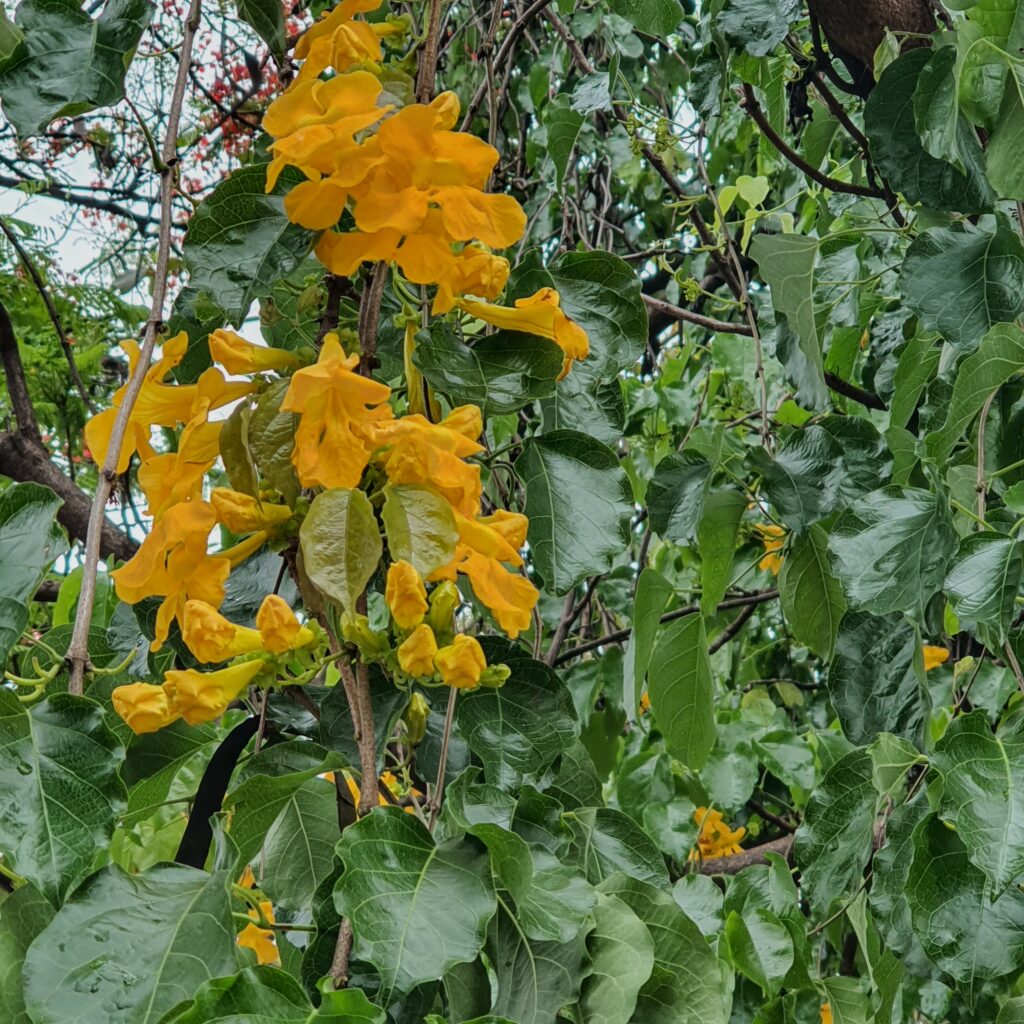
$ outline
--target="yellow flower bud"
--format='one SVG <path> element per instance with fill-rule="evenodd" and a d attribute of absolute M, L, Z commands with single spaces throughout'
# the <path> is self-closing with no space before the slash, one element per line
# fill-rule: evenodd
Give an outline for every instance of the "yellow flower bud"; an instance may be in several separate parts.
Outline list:
<path fill-rule="evenodd" d="M 434 631 L 442 633 L 450 633 L 453 628 L 453 616 L 462 603 L 462 597 L 453 581 L 445 581 L 436 587 L 431 594 L 428 621 Z"/>
<path fill-rule="evenodd" d="M 438 652 L 438 649 L 434 635 L 429 625 L 421 622 L 398 648 L 398 660 L 403 671 L 414 678 L 434 675 L 434 659 Z"/>
<path fill-rule="evenodd" d="M 272 653 L 279 654 L 314 643 L 315 635 L 310 628 L 301 624 L 292 610 L 281 596 L 272 594 L 265 597 L 257 614 L 256 622 L 263 649 Z"/>
<path fill-rule="evenodd" d="M 219 363 L 231 374 L 244 374 L 295 367 L 300 362 L 293 353 L 284 350 L 251 343 L 233 331 L 218 329 L 210 335 L 208 341 L 211 357 L 215 362 Z"/>
<path fill-rule="evenodd" d="M 180 713 L 175 710 L 162 686 L 139 682 L 133 684 L 117 686 L 111 694 L 112 705 L 118 714 L 137 735 L 154 732 L 172 723 L 180 717 Z"/>
<path fill-rule="evenodd" d="M 443 680 L 447 685 L 461 689 L 472 689 L 478 685 L 487 663 L 482 649 L 476 638 L 461 634 L 455 637 L 452 644 L 439 650 L 435 658 L 435 664 Z"/>
<path fill-rule="evenodd" d="M 257 630 L 233 624 L 208 603 L 198 600 L 188 600 L 185 605 L 182 630 L 184 642 L 195 657 L 202 663 L 213 663 L 226 661 L 239 655 L 262 649 L 261 635 Z"/>
<path fill-rule="evenodd" d="M 226 488 L 215 488 L 211 494 L 210 499 L 218 518 L 231 532 L 240 536 L 268 529 L 292 518 L 292 510 L 286 506 L 257 501 L 255 497 Z"/>
<path fill-rule="evenodd" d="M 430 706 L 420 692 L 414 692 L 409 703 L 402 717 L 406 727 L 409 745 L 416 746 L 421 742 L 425 734 L 427 722 L 430 712 Z"/>
<path fill-rule="evenodd" d="M 388 572 L 385 593 L 385 599 L 396 624 L 402 629 L 409 630 L 421 623 L 428 609 L 425 586 L 419 574 L 411 564 L 403 560 L 398 560 L 391 565 Z"/>
<path fill-rule="evenodd" d="M 188 724 L 195 725 L 214 720 L 224 713 L 228 707 L 263 668 L 265 662 L 256 660 L 233 665 L 221 670 L 206 673 L 195 670 L 173 670 L 166 673 L 164 687 L 172 703 Z"/>
<path fill-rule="evenodd" d="M 488 665 L 481 675 L 479 683 L 482 686 L 492 688 L 499 688 L 504 685 L 511 673 L 510 668 L 504 664 Z"/>
<path fill-rule="evenodd" d="M 371 629 L 367 615 L 355 614 L 347 612 L 342 617 L 341 629 L 343 638 L 348 642 L 357 646 L 364 661 L 371 661 L 384 655 L 391 648 L 385 635 Z"/>

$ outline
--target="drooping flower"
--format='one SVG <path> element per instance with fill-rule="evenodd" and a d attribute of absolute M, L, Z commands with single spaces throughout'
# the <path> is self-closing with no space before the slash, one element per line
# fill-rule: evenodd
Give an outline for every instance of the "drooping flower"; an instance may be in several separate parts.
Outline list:
<path fill-rule="evenodd" d="M 694 822 L 700 829 L 696 850 L 691 851 L 690 859 L 711 859 L 734 855 L 743 851 L 739 845 L 747 830 L 741 826 L 734 830 L 730 829 L 719 811 L 700 806 L 694 813 Z"/>
<path fill-rule="evenodd" d="M 206 664 L 222 662 L 238 656 L 260 650 L 275 654 L 279 654 L 306 646 L 316 640 L 313 631 L 300 623 L 292 610 L 280 596 L 271 594 L 264 598 L 256 618 L 257 628 L 245 627 L 232 623 L 209 604 L 198 600 L 187 601 L 184 610 L 182 628 L 183 640 L 197 660 Z"/>
<path fill-rule="evenodd" d="M 250 495 L 222 487 L 213 489 L 210 496 L 210 501 L 216 512 L 218 520 L 236 535 L 243 535 L 263 530 L 268 530 L 292 518 L 294 514 L 287 506 L 263 502 Z"/>
<path fill-rule="evenodd" d="M 383 0 L 343 0 L 300 37 L 295 48 L 295 57 L 305 62 L 300 70 L 298 81 L 304 82 L 317 77 L 330 66 L 339 74 L 358 64 L 377 64 L 382 58 L 380 38 L 401 30 L 398 26 L 386 22 L 373 24 L 354 18 L 357 14 L 377 10 Z"/>
<path fill-rule="evenodd" d="M 366 441 L 372 427 L 390 418 L 392 414 L 386 402 L 391 391 L 387 386 L 354 373 L 353 369 L 359 362 L 358 356 L 346 356 L 337 334 L 329 333 L 325 338 L 317 363 L 294 373 L 281 408 L 301 415 L 292 458 L 301 484 L 306 487 L 349 488 L 357 486 L 374 447 Z"/>
<path fill-rule="evenodd" d="M 425 586 L 417 570 L 408 561 L 396 560 L 389 568 L 386 581 L 385 600 L 395 622 L 401 629 L 408 630 L 412 629 L 421 623 L 428 609 Z"/>
<path fill-rule="evenodd" d="M 441 273 L 436 276 L 438 288 L 431 311 L 436 315 L 447 313 L 453 308 L 458 296 L 473 296 L 484 299 L 494 299 L 502 292 L 508 280 L 510 269 L 509 261 L 503 257 L 495 255 L 482 245 L 468 244 L 440 267 Z"/>
<path fill-rule="evenodd" d="M 559 379 L 565 378 L 570 369 L 573 361 L 585 359 L 589 353 L 589 339 L 586 331 L 561 311 L 559 293 L 553 288 L 545 287 L 528 297 L 516 300 L 513 308 L 467 299 L 457 300 L 454 305 L 480 320 L 503 329 L 537 335 L 552 341 L 562 349 L 564 355 L 563 366 Z"/>
<path fill-rule="evenodd" d="M 211 358 L 222 366 L 231 374 L 246 374 L 291 368 L 299 365 L 300 360 L 294 353 L 250 342 L 234 332 L 224 329 L 218 329 L 211 334 L 208 340 Z"/>
<path fill-rule="evenodd" d="M 784 557 L 779 554 L 784 544 L 785 531 L 782 527 L 772 524 L 758 524 L 755 528 L 759 535 L 765 550 L 765 554 L 757 564 L 761 570 L 770 571 L 775 577 L 779 574 Z"/>
<path fill-rule="evenodd" d="M 263 670 L 264 662 L 260 660 L 242 662 L 213 672 L 204 672 L 192 669 L 182 670 L 171 670 L 166 673 L 164 687 L 177 710 L 189 725 L 196 725 L 211 721 L 221 716 L 233 701 L 237 699 L 249 684 Z"/>
<path fill-rule="evenodd" d="M 948 648 L 929 645 L 922 645 L 922 652 L 925 672 L 927 672 L 945 663 L 951 657 Z"/>
<path fill-rule="evenodd" d="M 410 676 L 419 678 L 434 675 L 434 659 L 438 652 L 438 646 L 432 629 L 425 623 L 420 623 L 399 647 L 397 652 L 400 668 Z"/>
<path fill-rule="evenodd" d="M 300 622 L 285 600 L 278 595 L 272 594 L 265 597 L 257 613 L 256 622 L 264 650 L 277 654 L 305 647 L 314 642 L 316 638 L 312 630 Z"/>
<path fill-rule="evenodd" d="M 250 949 L 254 952 L 260 965 L 280 965 L 280 958 L 273 930 L 260 927 L 257 923 L 250 923 L 237 936 L 236 941 L 239 946 Z M 260 901 L 259 906 L 264 919 L 274 924 L 274 915 L 271 901 Z M 255 909 L 250 908 L 247 915 L 255 922 L 259 922 L 260 918 Z"/>
<path fill-rule="evenodd" d="M 179 719 L 182 715 L 171 702 L 163 686 L 140 682 L 115 687 L 111 694 L 112 705 L 117 713 L 137 735 L 155 732 Z"/>
<path fill-rule="evenodd" d="M 460 633 L 454 639 L 452 644 L 440 649 L 435 657 L 435 664 L 444 683 L 458 689 L 472 689 L 479 685 L 481 677 L 487 666 L 485 656 L 479 642 L 473 637 Z"/>

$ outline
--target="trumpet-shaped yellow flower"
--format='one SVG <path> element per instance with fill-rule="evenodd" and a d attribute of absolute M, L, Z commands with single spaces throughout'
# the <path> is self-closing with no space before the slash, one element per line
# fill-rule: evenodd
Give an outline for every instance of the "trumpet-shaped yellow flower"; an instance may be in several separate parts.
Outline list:
<path fill-rule="evenodd" d="M 280 959 L 274 936 L 274 930 L 260 927 L 257 923 L 249 923 L 237 936 L 237 944 L 242 947 L 250 949 L 256 954 L 258 965 L 280 965 Z M 271 923 L 275 923 L 271 901 L 260 901 L 259 905 L 264 919 Z M 255 909 L 249 909 L 248 914 L 253 922 L 258 922 L 260 918 Z"/>
<path fill-rule="evenodd" d="M 833 1024 L 833 1015 L 830 1003 L 826 1002 L 820 1008 L 820 1014 L 821 1024 Z"/>
<path fill-rule="evenodd" d="M 252 496 L 226 488 L 214 488 L 210 496 L 210 501 L 216 512 L 218 520 L 237 536 L 270 529 L 294 517 L 292 510 L 286 506 L 263 502 Z"/>
<path fill-rule="evenodd" d="M 187 723 L 193 725 L 204 723 L 220 717 L 234 700 L 238 698 L 248 685 L 263 670 L 264 662 L 260 660 L 239 663 L 217 671 L 203 672 L 194 669 L 182 670 L 171 670 L 166 673 L 164 686 L 173 704 Z"/>
<path fill-rule="evenodd" d="M 281 410 L 299 413 L 301 417 L 296 436 L 292 459 L 302 486 L 332 488 L 357 486 L 371 455 L 372 447 L 366 440 L 372 427 L 392 417 L 390 407 L 386 405 L 390 390 L 387 386 L 354 373 L 353 369 L 358 363 L 358 356 L 346 357 L 337 334 L 331 333 L 325 337 L 318 361 L 314 366 L 298 370 L 293 376 Z"/>
<path fill-rule="evenodd" d="M 473 637 L 463 634 L 458 634 L 452 644 L 440 649 L 435 657 L 435 664 L 445 684 L 458 689 L 472 689 L 479 685 L 481 677 L 487 666 L 483 651 L 478 641 Z"/>
<path fill-rule="evenodd" d="M 416 484 L 430 487 L 445 498 L 455 510 L 472 517 L 478 509 L 482 489 L 479 466 L 466 463 L 464 458 L 484 450 L 474 439 L 483 431 L 480 410 L 474 406 L 460 406 L 436 425 L 420 415 L 411 415 L 377 424 L 371 429 L 375 444 L 384 447 L 377 457 L 391 482 L 395 484 Z"/>
<path fill-rule="evenodd" d="M 777 553 L 783 548 L 785 531 L 782 527 L 772 524 L 758 524 L 755 528 L 759 535 L 765 550 L 765 554 L 758 563 L 760 569 L 770 571 L 775 577 L 779 574 L 784 557 Z"/>
<path fill-rule="evenodd" d="M 303 82 L 317 78 L 328 66 L 341 73 L 358 64 L 377 64 L 383 57 L 379 38 L 399 31 L 398 27 L 388 23 L 371 24 L 355 18 L 357 14 L 375 10 L 380 7 L 381 0 L 345 0 L 328 12 L 299 39 L 295 48 L 295 56 L 305 62 L 300 70 L 299 81 Z"/>
<path fill-rule="evenodd" d="M 927 672 L 945 663 L 951 657 L 948 648 L 929 645 L 923 645 L 922 650 L 925 671 Z"/>
<path fill-rule="evenodd" d="M 401 629 L 408 630 L 418 626 L 422 621 L 428 609 L 425 586 L 417 570 L 408 561 L 396 560 L 389 568 L 386 581 L 385 600 L 395 622 Z"/>
<path fill-rule="evenodd" d="M 435 315 L 447 313 L 454 307 L 456 298 L 460 296 L 473 296 L 484 299 L 494 299 L 502 292 L 508 280 L 510 269 L 509 261 L 503 257 L 497 256 L 481 245 L 469 244 L 440 266 L 441 272 L 435 276 L 438 287 L 432 309 Z"/>
<path fill-rule="evenodd" d="M 562 349 L 564 355 L 563 366 L 559 379 L 565 378 L 570 369 L 573 361 L 585 359 L 589 353 L 589 338 L 583 328 L 567 317 L 560 307 L 560 296 L 554 288 L 545 287 L 528 297 L 516 300 L 514 307 L 508 307 L 470 300 L 459 300 L 453 304 L 476 318 L 499 328 L 537 335 L 552 341 Z"/>
<path fill-rule="evenodd" d="M 695 810 L 694 821 L 700 829 L 696 850 L 691 852 L 690 859 L 710 859 L 738 854 L 743 851 L 739 844 L 747 832 L 742 826 L 734 830 L 730 829 L 719 811 L 701 807 Z"/>
<path fill-rule="evenodd" d="M 309 627 L 301 624 L 295 614 L 284 599 L 278 595 L 272 594 L 265 597 L 257 613 L 256 622 L 264 650 L 277 654 L 307 646 L 315 641 L 315 635 Z"/>
<path fill-rule="evenodd" d="M 403 671 L 413 677 L 426 677 L 434 674 L 434 659 L 439 651 L 433 631 L 427 623 L 420 623 L 399 647 L 397 652 L 399 664 Z"/>
<path fill-rule="evenodd" d="M 222 366 L 231 374 L 246 374 L 291 368 L 299 365 L 300 360 L 295 354 L 282 349 L 253 344 L 231 330 L 218 329 L 209 336 L 209 346 L 211 358 Z"/>
<path fill-rule="evenodd" d="M 163 686 L 140 682 L 115 687 L 110 698 L 116 712 L 137 735 L 155 732 L 179 719 L 182 715 L 173 704 Z"/>

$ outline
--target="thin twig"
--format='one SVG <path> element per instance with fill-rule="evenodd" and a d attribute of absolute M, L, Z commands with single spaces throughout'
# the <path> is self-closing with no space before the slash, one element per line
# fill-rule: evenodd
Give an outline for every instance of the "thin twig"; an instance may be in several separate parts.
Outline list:
<path fill-rule="evenodd" d="M 448 755 L 458 691 L 457 687 L 450 687 L 439 757 L 438 775 L 436 784 L 430 796 L 430 806 L 429 829 L 433 831 L 441 806 L 444 792 Z"/>
<path fill-rule="evenodd" d="M 672 304 L 664 300 L 644 294 L 641 298 L 650 310 L 675 319 L 692 323 L 707 330 L 718 333 L 728 333 L 750 337 L 754 336 L 749 324 L 742 324 L 732 323 L 715 319 Z"/>
<path fill-rule="evenodd" d="M 105 507 L 117 475 L 117 467 L 130 416 L 140 393 L 163 325 L 163 315 L 167 289 L 178 134 L 194 39 L 200 22 L 201 0 L 191 0 L 178 59 L 177 73 L 173 89 L 161 157 L 164 166 L 160 173 L 160 225 L 151 305 L 138 362 L 129 380 L 114 422 L 106 455 L 98 480 L 91 510 L 80 595 L 67 661 L 70 669 L 69 693 L 83 694 L 85 670 L 89 664 L 88 638 L 93 609 Z"/>
<path fill-rule="evenodd" d="M 986 424 L 989 412 L 999 390 L 998 386 L 987 397 L 980 413 L 977 437 L 976 481 L 977 503 L 977 513 L 979 520 L 985 520 L 987 489 L 985 471 Z"/>

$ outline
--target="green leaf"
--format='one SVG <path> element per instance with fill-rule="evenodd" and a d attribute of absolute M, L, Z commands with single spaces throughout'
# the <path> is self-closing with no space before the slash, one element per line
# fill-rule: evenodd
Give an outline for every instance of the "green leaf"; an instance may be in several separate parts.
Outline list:
<path fill-rule="evenodd" d="M 0 92 L 5 116 L 22 138 L 43 133 L 51 121 L 59 117 L 74 117 L 96 109 L 116 104 L 124 95 L 124 76 L 155 8 L 146 0 L 109 0 L 97 19 L 90 18 L 74 0 L 21 0 L 14 21 L 23 37 L 13 51 L 0 55 Z"/>
<path fill-rule="evenodd" d="M 34 483 L 15 483 L 0 492 L 0 671 L 5 666 L 10 650 L 19 639 L 30 621 L 28 604 L 48 566 L 68 549 L 62 529 L 55 522 L 56 513 L 63 503 L 50 489 Z"/>
<path fill-rule="evenodd" d="M 116 815 L 125 808 L 126 791 L 117 771 L 124 758 L 124 748 L 104 723 L 101 706 L 89 699 L 58 692 L 26 709 L 10 689 L 0 689 L 0 846 L 14 871 L 31 880 L 56 907 L 92 868 L 98 852 L 108 849 Z"/>
<path fill-rule="evenodd" d="M 894 615 L 882 618 L 861 612 L 850 612 L 842 620 L 836 641 L 834 657 L 827 676 L 829 695 L 847 738 L 856 745 L 871 743 L 879 733 L 891 733 L 922 744 L 931 708 L 931 702 L 918 652 L 920 645 L 919 633 L 902 616 Z"/>
<path fill-rule="evenodd" d="M 436 844 L 424 825 L 398 808 L 381 808 L 345 829 L 336 851 L 346 867 L 334 890 L 337 910 L 352 921 L 355 957 L 372 963 L 381 975 L 381 994 L 385 1003 L 423 982 L 440 979 L 453 965 L 475 959 L 483 945 L 486 926 L 497 908 L 486 854 L 470 840 L 457 840 Z"/>
<path fill-rule="evenodd" d="M 746 506 L 746 498 L 737 490 L 714 490 L 707 493 L 702 514 L 697 527 L 698 548 L 701 558 L 701 613 L 706 616 L 712 615 L 728 588 L 731 575 L 740 519 Z"/>
<path fill-rule="evenodd" d="M 357 489 L 332 489 L 315 496 L 299 532 L 304 568 L 311 581 L 326 595 L 340 604 L 343 609 L 354 612 L 357 601 L 376 569 L 384 550 L 372 505 L 364 492 Z"/>
<path fill-rule="evenodd" d="M 550 592 L 563 595 L 587 576 L 607 572 L 627 541 L 632 512 L 629 483 L 613 450 L 577 431 L 559 430 L 526 440 L 515 468 L 526 489 L 526 514 L 529 518 L 528 538 L 537 571 Z"/>
<path fill-rule="evenodd" d="M 0 901 L 0 987 L 0 1009 L 7 1024 L 32 1024 L 25 1009 L 22 969 L 26 952 L 34 939 L 51 921 L 55 913 L 51 904 L 31 883 L 23 885 Z"/>
<path fill-rule="evenodd" d="M 1003 1005 L 996 1020 L 995 1024 L 1024 1024 L 1024 996 L 1018 996 L 1008 1000 Z"/>
<path fill-rule="evenodd" d="M 276 59 L 283 59 L 286 42 L 285 22 L 282 6 L 274 0 L 235 0 L 239 16 L 250 25 L 267 45 Z"/>
<path fill-rule="evenodd" d="M 1001 198 L 1024 200 L 1024 171 L 1018 156 L 1024 141 L 1024 61 L 1015 58 L 1005 51 L 982 40 L 978 46 L 989 46 L 993 52 L 992 57 L 1003 62 L 1008 70 L 997 120 L 989 136 L 985 154 L 988 180 Z"/>
<path fill-rule="evenodd" d="M 547 152 L 555 168 L 557 189 L 562 188 L 576 142 L 584 121 L 583 115 L 572 108 L 570 96 L 560 94 L 552 99 L 544 110 L 543 123 L 547 130 Z"/>
<path fill-rule="evenodd" d="M 846 610 L 846 600 L 841 587 L 831 570 L 828 549 L 828 534 L 820 525 L 813 525 L 806 534 L 795 536 L 788 546 L 779 576 L 779 585 L 781 604 L 787 623 L 794 637 L 827 662 L 831 657 L 840 623 Z"/>
<path fill-rule="evenodd" d="M 940 586 L 954 549 L 955 536 L 947 507 L 931 492 L 916 489 L 889 487 L 871 493 L 855 502 L 838 519 L 829 538 L 829 549 L 835 560 L 834 568 L 852 608 L 880 614 L 903 610 L 917 615 Z"/>
<path fill-rule="evenodd" d="M 919 316 L 925 328 L 936 330 L 952 344 L 963 349 L 970 349 L 997 324 L 1013 321 L 1024 309 L 1024 245 L 1003 217 L 994 220 L 984 217 L 978 226 L 934 227 L 920 233 L 907 250 L 901 273 L 901 286 L 906 302 Z M 998 347 L 1008 347 L 1011 328 L 1003 327 L 994 337 L 999 338 Z"/>
<path fill-rule="evenodd" d="M 871 854 L 877 797 L 873 784 L 871 755 L 865 750 L 853 750 L 839 759 L 829 770 L 808 803 L 803 823 L 796 834 L 793 851 L 802 874 L 802 887 L 813 907 L 824 913 L 832 901 L 852 894 L 861 884 L 864 868 Z"/>
<path fill-rule="evenodd" d="M 594 915 L 594 927 L 587 939 L 587 949 L 591 970 L 581 986 L 579 1006 L 583 1024 L 628 1024 L 636 1006 L 638 993 L 651 975 L 655 961 L 653 940 L 648 929 L 627 904 L 612 894 L 599 893 Z"/>
<path fill-rule="evenodd" d="M 821 983 L 832 1012 L 834 1024 L 870 1024 L 875 1020 L 881 1020 L 884 1018 L 872 1016 L 871 1002 L 866 993 L 862 991 L 857 978 L 851 977 L 825 978 Z"/>
<path fill-rule="evenodd" d="M 999 897 L 980 869 L 971 864 L 962 839 L 935 817 L 929 817 L 915 830 L 913 860 L 907 882 L 906 891 L 914 931 L 931 961 L 954 979 L 971 1005 L 981 982 L 1019 970 L 1024 961 L 1024 893 L 1013 886 Z"/>
<path fill-rule="evenodd" d="M 314 233 L 290 222 L 284 213 L 282 196 L 265 194 L 266 164 L 254 164 L 234 171 L 202 202 L 191 219 L 184 242 L 184 257 L 192 287 L 208 294 L 235 326 L 240 326 L 254 300 L 271 294 L 274 284 L 297 268 L 306 256 L 314 240 Z M 298 173 L 287 169 L 280 179 L 285 189 L 305 179 Z"/>
<path fill-rule="evenodd" d="M 711 463 L 701 454 L 690 451 L 672 452 L 658 463 L 646 493 L 651 529 L 665 539 L 682 542 L 694 539 L 712 473 Z"/>
<path fill-rule="evenodd" d="M 413 361 L 433 387 L 450 398 L 454 404 L 474 404 L 480 406 L 486 416 L 515 413 L 531 401 L 549 397 L 555 393 L 556 379 L 562 368 L 563 353 L 553 342 L 535 335 L 503 331 L 476 339 L 470 347 L 448 330 L 436 328 L 431 331 L 417 333 Z"/>
<path fill-rule="evenodd" d="M 894 392 L 890 407 L 890 428 L 905 428 L 914 412 L 925 388 L 934 377 L 941 357 L 941 348 L 935 344 L 935 339 L 929 332 L 917 335 L 909 341 L 900 354 L 899 361 L 893 380 Z"/>
<path fill-rule="evenodd" d="M 386 485 L 383 490 L 385 498 L 381 513 L 392 559 L 409 561 L 424 578 L 453 560 L 458 533 L 450 504 L 430 488 L 413 485 Z"/>
<path fill-rule="evenodd" d="M 299 493 L 300 488 L 292 459 L 298 417 L 290 412 L 282 412 L 280 408 L 290 384 L 290 379 L 282 379 L 271 384 L 258 398 L 248 422 L 246 444 L 263 482 L 281 493 L 287 502 L 293 505 Z"/>
<path fill-rule="evenodd" d="M 916 127 L 924 150 L 933 157 L 955 165 L 962 171 L 959 147 L 959 134 L 960 114 L 957 102 L 957 78 L 954 70 L 957 58 L 957 47 L 947 46 L 936 49 L 927 64 L 921 69 L 913 95 L 913 107 Z"/>
<path fill-rule="evenodd" d="M 604 381 L 584 363 L 577 364 L 567 377 L 557 382 L 553 396 L 541 400 L 540 404 L 545 433 L 561 429 L 576 429 L 612 446 L 623 434 L 625 415 L 621 384 L 617 376 Z"/>
<path fill-rule="evenodd" d="M 649 978 L 641 987 L 632 1021 L 636 1024 L 727 1024 L 726 991 L 716 954 L 697 927 L 667 895 L 641 879 L 620 874 L 610 878 L 600 887 L 602 891 L 623 901 L 647 927 L 654 944 L 654 966 Z"/>
<path fill-rule="evenodd" d="M 501 688 L 481 688 L 461 695 L 456 707 L 456 718 L 459 732 L 470 748 L 483 761 L 485 781 L 505 789 L 537 783 L 557 757 L 573 745 L 578 729 L 571 697 L 557 673 L 542 662 L 526 658 L 506 659 L 512 674 Z"/>
<path fill-rule="evenodd" d="M 160 865 L 140 875 L 129 875 L 114 866 L 92 876 L 61 909 L 28 949 L 24 971 L 26 1004 L 34 1024 L 157 1024 L 168 1010 L 192 995 L 207 980 L 236 970 L 235 926 L 231 916 L 227 871 L 211 874 L 180 865 Z"/>
<path fill-rule="evenodd" d="M 654 569 L 645 567 L 638 577 L 633 610 L 633 630 L 627 645 L 624 663 L 623 696 L 627 718 L 631 720 L 635 717 L 652 656 L 661 616 L 672 593 L 672 587 L 664 577 Z"/>
<path fill-rule="evenodd" d="M 573 813 L 569 821 L 574 834 L 575 856 L 584 868 L 591 883 L 596 885 L 618 872 L 660 888 L 667 887 L 668 875 L 662 856 L 649 838 L 630 817 L 617 809 L 602 807 L 582 809 Z"/>
<path fill-rule="evenodd" d="M 651 659 L 648 688 L 653 714 L 664 737 L 666 749 L 688 768 L 699 771 L 715 743 L 714 693 L 703 616 L 695 613 L 673 622 L 662 631 Z"/>
<path fill-rule="evenodd" d="M 727 0 L 717 19 L 717 26 L 732 45 L 744 48 L 752 57 L 764 57 L 771 53 L 785 38 L 792 24 L 801 18 L 801 10 L 798 0 Z"/>
<path fill-rule="evenodd" d="M 988 331 L 976 351 L 966 357 L 959 365 L 945 422 L 942 427 L 929 433 L 925 438 L 925 450 L 929 458 L 937 462 L 945 461 L 967 427 L 984 405 L 985 401 L 992 392 L 1024 368 L 1024 333 L 1016 325 L 1000 324 Z"/>
<path fill-rule="evenodd" d="M 957 148 L 965 171 L 961 172 L 952 164 L 934 157 L 924 148 L 915 123 L 914 97 L 921 72 L 933 55 L 930 48 L 914 48 L 906 52 L 886 68 L 867 101 L 864 113 L 864 124 L 875 165 L 894 192 L 902 193 L 910 203 L 942 210 L 956 210 L 963 213 L 981 213 L 993 206 L 995 197 L 983 173 L 981 150 L 973 130 L 964 118 L 959 118 L 957 126 Z"/>
<path fill-rule="evenodd" d="M 963 629 L 975 632 L 988 647 L 999 648 L 1005 643 L 1014 617 L 1016 599 L 1024 567 L 1019 543 L 1011 537 L 992 532 L 980 532 L 964 537 L 947 576 L 944 588 Z"/>
<path fill-rule="evenodd" d="M 744 917 L 732 910 L 726 921 L 724 934 L 728 944 L 731 961 L 738 971 L 758 985 L 769 996 L 777 994 L 794 961 L 793 943 L 787 929 L 775 914 L 764 908 L 752 908 Z"/>
<path fill-rule="evenodd" d="M 723 895 L 713 879 L 706 875 L 690 874 L 685 875 L 676 882 L 672 891 L 673 898 L 690 920 L 694 922 L 706 937 L 712 937 L 718 934 L 723 926 Z"/>
<path fill-rule="evenodd" d="M 679 0 L 609 0 L 609 6 L 615 13 L 624 17 L 644 32 L 664 37 L 670 34 L 677 28 L 683 17 L 683 12 Z"/>
<path fill-rule="evenodd" d="M 930 762 L 942 781 L 938 813 L 943 820 L 953 827 L 964 844 L 971 862 L 984 873 L 996 894 L 1001 893 L 1024 872 L 1024 763 L 1024 743 L 1014 737 L 1003 738 L 992 732 L 985 711 L 976 711 L 953 720 L 936 746 Z"/>
<path fill-rule="evenodd" d="M 822 353 L 822 341 L 817 328 L 814 289 L 814 272 L 821 240 L 794 234 L 778 235 L 760 234 L 754 237 L 750 247 L 750 256 L 757 263 L 762 277 L 771 290 L 772 305 L 776 312 L 784 315 L 799 339 L 799 347 L 805 358 L 812 378 L 823 386 L 824 372 Z"/>
<path fill-rule="evenodd" d="M 573 91 L 571 106 L 573 110 L 581 114 L 585 115 L 598 111 L 608 111 L 612 107 L 610 72 L 595 72 L 586 75 L 577 83 Z"/>
<path fill-rule="evenodd" d="M 202 986 L 190 1003 L 164 1019 L 163 1024 L 384 1024 L 386 1015 L 384 1011 L 370 1003 L 363 991 L 357 988 L 320 992 L 322 1001 L 318 1009 L 314 1009 L 301 985 L 284 970 L 265 966 L 251 966 L 234 975 L 213 979 Z"/>

